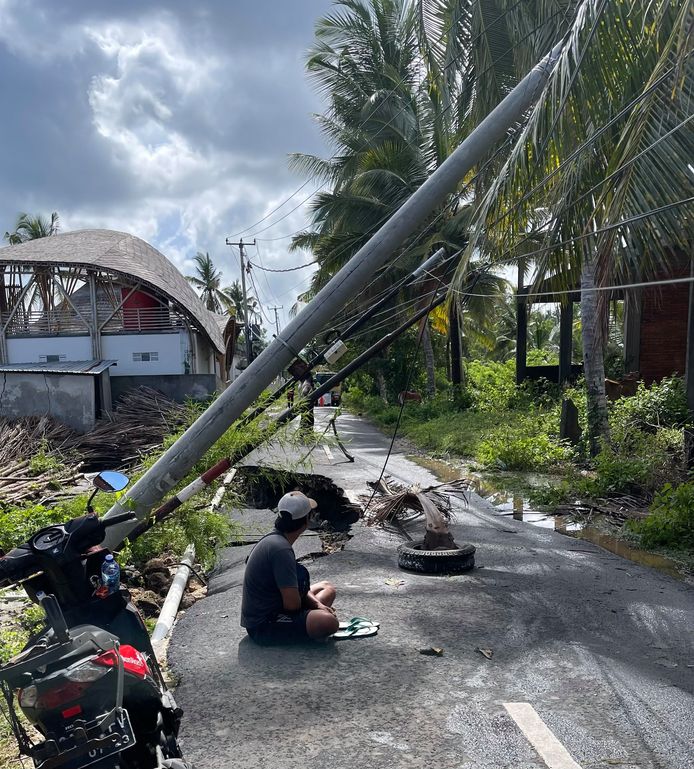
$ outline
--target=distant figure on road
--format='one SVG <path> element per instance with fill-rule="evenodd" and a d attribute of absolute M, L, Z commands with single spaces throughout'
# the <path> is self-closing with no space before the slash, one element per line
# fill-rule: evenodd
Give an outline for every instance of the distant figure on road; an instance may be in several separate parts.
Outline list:
<path fill-rule="evenodd" d="M 312 400 L 311 402 L 305 405 L 301 415 L 300 424 L 300 432 L 306 436 L 308 436 L 313 433 L 315 421 L 314 412 L 314 404 Z M 300 388 L 300 394 L 302 398 L 307 398 L 315 388 L 314 379 L 309 371 L 302 380 Z"/>
<path fill-rule="evenodd" d="M 324 639 L 338 630 L 339 624 L 332 606 L 336 593 L 335 588 L 328 582 L 321 582 L 311 587 L 308 570 L 296 561 L 292 545 L 307 528 L 312 511 L 318 504 L 298 490 L 283 495 L 278 504 L 278 513 L 274 531 L 262 538 L 250 554 L 245 570 L 241 611 L 241 623 L 252 640 L 260 644 L 289 644 Z"/>

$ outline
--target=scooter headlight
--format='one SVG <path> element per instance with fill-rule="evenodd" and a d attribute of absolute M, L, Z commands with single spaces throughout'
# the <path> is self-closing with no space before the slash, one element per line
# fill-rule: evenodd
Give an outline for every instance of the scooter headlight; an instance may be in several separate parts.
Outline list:
<path fill-rule="evenodd" d="M 18 697 L 19 703 L 21 707 L 34 708 L 38 699 L 38 690 L 36 686 L 32 685 L 18 691 Z"/>

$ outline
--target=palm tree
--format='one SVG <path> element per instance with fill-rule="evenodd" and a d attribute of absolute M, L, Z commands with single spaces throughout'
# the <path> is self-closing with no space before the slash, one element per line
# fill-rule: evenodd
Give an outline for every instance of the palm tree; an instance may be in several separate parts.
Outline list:
<path fill-rule="evenodd" d="M 470 256 L 482 247 L 492 264 L 510 260 L 523 253 L 530 237 L 542 244 L 535 252 L 537 275 L 553 274 L 567 276 L 580 274 L 582 335 L 591 446 L 593 453 L 609 435 L 605 394 L 603 351 L 606 302 L 596 289 L 611 282 L 626 282 L 667 268 L 675 248 L 687 253 L 693 239 L 691 215 L 682 204 L 691 192 L 691 179 L 684 159 L 691 154 L 691 134 L 685 130 L 692 87 L 692 60 L 686 58 L 692 40 L 691 9 L 687 2 L 644 3 L 639 0 L 582 0 L 578 5 L 560 60 L 497 180 L 488 189 L 478 211 L 476 229 L 468 247 Z"/>
<path fill-rule="evenodd" d="M 4 237 L 10 245 L 16 245 L 27 241 L 55 235 L 59 232 L 59 216 L 57 212 L 53 212 L 48 220 L 40 215 L 33 216 L 26 213 L 19 213 L 14 230 L 12 233 L 6 231 Z"/>
<path fill-rule="evenodd" d="M 320 93 L 328 98 L 328 112 L 319 118 L 320 126 L 337 153 L 327 160 L 305 155 L 294 155 L 293 166 L 320 177 L 331 189 L 316 196 L 312 204 L 313 227 L 294 238 L 291 248 L 311 250 L 319 266 L 310 288 L 317 291 L 419 187 L 455 146 L 448 125 L 455 122 L 455 113 L 446 112 L 426 77 L 422 80 L 423 66 L 418 35 L 420 22 L 417 5 L 409 0 L 342 0 L 334 12 L 317 22 L 316 39 L 306 66 Z M 394 260 L 383 282 L 376 280 L 360 299 L 366 303 L 385 286 L 398 280 L 442 244 L 456 249 L 464 245 L 468 219 L 463 205 L 439 218 L 423 238 L 410 239 Z M 423 354 L 426 362 L 429 392 L 434 392 L 434 355 L 427 321 L 421 327 Z M 396 324 L 400 318 L 395 313 L 391 321 Z"/>
<path fill-rule="evenodd" d="M 212 259 L 208 253 L 197 252 L 194 258 L 197 276 L 186 276 L 187 280 L 200 291 L 200 297 L 208 310 L 221 314 L 229 306 L 226 294 L 221 288 L 222 273 L 215 267 Z"/>

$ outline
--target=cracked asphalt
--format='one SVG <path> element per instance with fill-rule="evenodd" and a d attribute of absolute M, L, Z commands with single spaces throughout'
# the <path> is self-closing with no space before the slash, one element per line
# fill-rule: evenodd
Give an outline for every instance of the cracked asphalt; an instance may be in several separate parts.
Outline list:
<path fill-rule="evenodd" d="M 175 626 L 168 659 L 180 682 L 175 696 L 185 712 L 181 736 L 185 754 L 199 768 L 329 769 L 431 767 L 438 769 L 560 769 L 570 764 L 546 763 L 506 710 L 503 703 L 529 703 L 580 768 L 694 769 L 694 593 L 690 584 L 630 562 L 588 543 L 502 517 L 482 498 L 473 494 L 468 507 L 456 504 L 452 529 L 457 543 L 470 542 L 477 547 L 475 571 L 454 577 L 417 575 L 397 569 L 396 550 L 402 535 L 356 525 L 344 550 L 308 564 L 313 580 L 331 579 L 339 590 L 336 605 L 341 619 L 361 614 L 381 621 L 378 636 L 297 648 L 266 648 L 253 646 L 238 623 L 244 560 L 251 546 L 226 548 L 210 583 L 210 596 L 194 605 Z M 329 476 L 350 495 L 367 491 L 366 481 L 378 478 L 390 440 L 366 422 L 347 413 L 338 419 L 340 435 L 357 461 L 350 465 L 335 446 L 313 452 L 314 472 Z M 436 483 L 431 475 L 396 451 L 389 461 L 388 474 L 405 482 Z M 248 457 L 247 464 L 265 463 L 280 467 L 295 458 L 276 445 Z M 256 511 L 244 514 L 251 527 L 270 530 L 273 514 Z M 317 550 L 315 539 L 304 534 L 295 547 L 299 555 Z M 420 649 L 443 647 L 441 657 L 421 655 Z M 331 410 L 317 409 L 317 430 Z M 492 649 L 492 659 L 485 658 L 478 649 Z"/>

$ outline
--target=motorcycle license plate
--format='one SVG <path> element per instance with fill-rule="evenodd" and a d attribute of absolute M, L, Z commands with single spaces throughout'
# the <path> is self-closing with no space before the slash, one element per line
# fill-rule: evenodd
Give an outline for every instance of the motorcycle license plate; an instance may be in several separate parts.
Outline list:
<path fill-rule="evenodd" d="M 81 769 L 110 756 L 115 755 L 133 746 L 136 741 L 127 711 L 122 709 L 117 713 L 114 721 L 104 734 L 110 738 L 108 742 L 100 747 L 96 747 L 80 756 L 65 763 L 61 769 Z"/>

